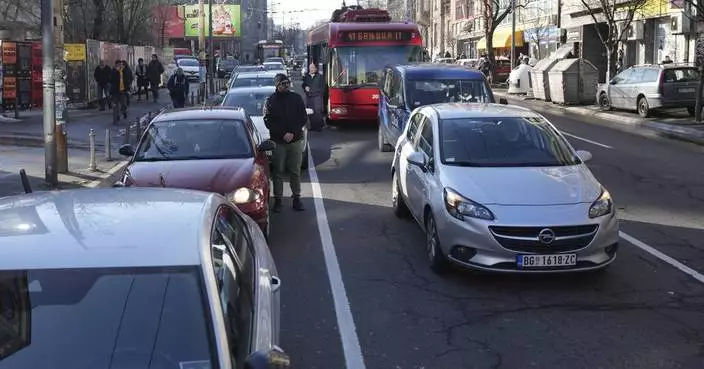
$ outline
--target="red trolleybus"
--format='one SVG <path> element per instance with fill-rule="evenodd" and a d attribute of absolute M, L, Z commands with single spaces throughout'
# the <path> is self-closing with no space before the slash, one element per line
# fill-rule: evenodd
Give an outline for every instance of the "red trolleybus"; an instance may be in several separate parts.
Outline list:
<path fill-rule="evenodd" d="M 274 57 L 279 57 L 283 58 L 285 54 L 284 46 L 284 42 L 280 40 L 275 40 L 269 41 L 263 40 L 258 42 L 257 49 L 256 57 L 262 64 L 267 58 Z"/>
<path fill-rule="evenodd" d="M 365 9 L 355 6 L 336 10 L 330 22 L 313 29 L 308 33 L 308 61 L 318 64 L 325 77 L 326 85 L 323 105 L 327 112 L 328 122 L 332 124 L 336 121 L 348 120 L 376 120 L 378 116 L 379 82 L 384 67 L 389 65 L 423 61 L 422 41 L 417 25 L 408 23 L 391 23 L 388 11 L 377 9 Z"/>

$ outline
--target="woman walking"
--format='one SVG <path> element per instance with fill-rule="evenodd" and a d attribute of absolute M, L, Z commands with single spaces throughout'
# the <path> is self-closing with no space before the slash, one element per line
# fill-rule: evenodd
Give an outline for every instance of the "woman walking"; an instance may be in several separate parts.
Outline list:
<path fill-rule="evenodd" d="M 309 65 L 309 73 L 304 76 L 302 86 L 304 89 L 306 96 L 306 107 L 312 109 L 314 113 L 311 119 L 311 129 L 320 132 L 324 127 L 323 96 L 325 85 L 324 79 L 322 75 L 318 73 L 318 69 L 314 62 Z"/>

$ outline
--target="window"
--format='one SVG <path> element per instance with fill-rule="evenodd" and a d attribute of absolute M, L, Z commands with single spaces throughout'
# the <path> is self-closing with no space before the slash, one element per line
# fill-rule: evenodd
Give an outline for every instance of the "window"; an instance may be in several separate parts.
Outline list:
<path fill-rule="evenodd" d="M 406 137 L 410 144 L 413 144 L 413 140 L 421 122 L 424 116 L 420 113 L 416 113 L 410 120 L 410 124 L 408 128 L 407 135 Z"/>
<path fill-rule="evenodd" d="M 241 260 L 236 252 L 238 243 L 242 247 L 240 243 L 243 238 L 242 232 L 233 228 L 227 213 L 233 214 L 233 210 L 223 207 L 216 220 L 211 238 L 213 266 L 218 289 L 218 293 L 226 328 L 233 367 L 239 369 L 243 368 L 244 362 L 250 351 L 254 324 L 253 295 L 251 289 L 251 284 L 246 282 L 245 274 L 242 270 Z"/>
<path fill-rule="evenodd" d="M 371 46 L 349 47 L 338 47 L 333 49 L 332 56 L 332 62 L 330 80 L 330 87 L 338 87 L 358 85 L 362 85 L 377 86 L 379 82 L 382 72 L 386 66 L 391 65 L 422 61 L 422 48 L 418 46 L 400 45 L 388 46 Z"/>
<path fill-rule="evenodd" d="M 455 13 L 455 19 L 458 20 L 464 19 L 465 17 L 464 11 L 466 4 L 463 0 L 458 0 L 457 2 L 456 0 Z"/>
<path fill-rule="evenodd" d="M 225 238 L 231 243 L 238 258 L 242 263 L 242 268 L 248 284 L 253 285 L 255 280 L 254 272 L 255 264 L 253 253 L 251 251 L 251 243 L 246 226 L 234 210 L 227 207 L 222 207 L 217 222 L 217 227 Z"/>
<path fill-rule="evenodd" d="M 628 79 L 633 71 L 633 69 L 628 69 L 624 71 L 615 76 L 612 80 L 613 84 L 625 84 Z"/>
<path fill-rule="evenodd" d="M 484 79 L 463 79 L 459 80 L 439 79 L 412 79 L 407 81 L 406 86 L 406 100 L 410 107 L 415 107 L 437 103 L 456 102 L 474 102 L 489 103 L 494 102 Z"/>
<path fill-rule="evenodd" d="M 194 59 L 190 59 L 184 58 L 185 59 L 180 59 L 177 61 L 177 65 L 180 67 L 196 67 L 200 66 L 200 64 L 198 60 Z"/>
<path fill-rule="evenodd" d="M 698 81 L 698 72 L 696 68 L 671 68 L 665 69 L 664 78 L 666 83 L 671 82 L 694 82 Z"/>
<path fill-rule="evenodd" d="M 227 94 L 222 104 L 223 106 L 232 107 L 243 107 L 248 114 L 254 116 L 262 116 L 264 106 L 268 97 L 272 94 L 274 90 L 264 90 L 261 92 L 239 92 L 235 91 Z"/>
<path fill-rule="evenodd" d="M 397 73 L 393 73 L 391 82 L 390 97 L 392 104 L 402 105 L 404 101 L 403 97 L 403 93 L 402 82 L 400 75 L 396 72 Z"/>
<path fill-rule="evenodd" d="M 659 70 L 650 68 L 644 70 L 644 73 L 641 80 L 643 82 L 656 82 L 659 76 Z"/>
<path fill-rule="evenodd" d="M 424 122 L 422 126 L 421 134 L 418 141 L 418 149 L 426 154 L 428 158 L 433 158 L 433 140 L 432 121 L 428 118 L 424 116 Z"/>
<path fill-rule="evenodd" d="M 643 72 L 644 74 L 644 69 L 642 68 L 634 68 L 632 72 L 628 78 L 625 82 L 625 83 L 632 84 L 636 84 L 642 82 Z"/>

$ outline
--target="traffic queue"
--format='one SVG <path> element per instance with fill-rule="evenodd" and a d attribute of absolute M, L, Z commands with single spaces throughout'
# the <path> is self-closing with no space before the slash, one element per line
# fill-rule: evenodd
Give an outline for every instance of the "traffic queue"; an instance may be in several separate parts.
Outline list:
<path fill-rule="evenodd" d="M 301 173 L 312 165 L 309 138 L 310 119 L 319 125 L 326 117 L 321 100 L 325 86 L 315 65 L 311 66 L 302 86 L 307 101 L 294 91 L 290 77 L 272 60 L 250 71 L 234 69 L 220 106 L 177 108 L 161 113 L 150 122 L 137 146 L 123 145 L 118 151 L 130 160 L 115 188 L 38 193 L 0 199 L 0 219 L 8 219 L 0 230 L 14 236 L 12 242 L 0 241 L 0 276 L 24 314 L 18 314 L 17 354 L 4 358 L 18 368 L 63 367 L 92 367 L 113 359 L 136 367 L 175 368 L 290 368 L 290 359 L 279 346 L 281 281 L 267 243 L 273 215 L 288 205 L 295 211 L 305 211 L 301 197 Z M 390 177 L 389 204 L 394 215 L 415 220 L 426 235 L 425 250 L 430 268 L 437 273 L 447 272 L 450 265 L 485 271 L 520 273 L 546 273 L 602 270 L 615 260 L 618 247 L 618 222 L 611 196 L 584 164 L 592 157 L 588 151 L 576 151 L 546 118 L 527 109 L 496 100 L 484 74 L 466 67 L 422 63 L 387 66 L 378 72 L 378 148 L 389 155 Z M 52 326 L 28 347 L 26 333 L 29 316 L 33 327 Z M 291 202 L 284 202 L 284 180 L 289 181 Z"/>

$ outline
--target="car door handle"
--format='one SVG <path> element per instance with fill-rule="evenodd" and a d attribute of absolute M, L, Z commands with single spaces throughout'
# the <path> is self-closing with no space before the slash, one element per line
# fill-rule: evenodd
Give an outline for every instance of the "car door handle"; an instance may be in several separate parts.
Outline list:
<path fill-rule="evenodd" d="M 270 278 L 271 288 L 272 292 L 276 292 L 280 289 L 281 285 L 281 281 L 279 277 L 275 276 L 271 276 Z"/>

